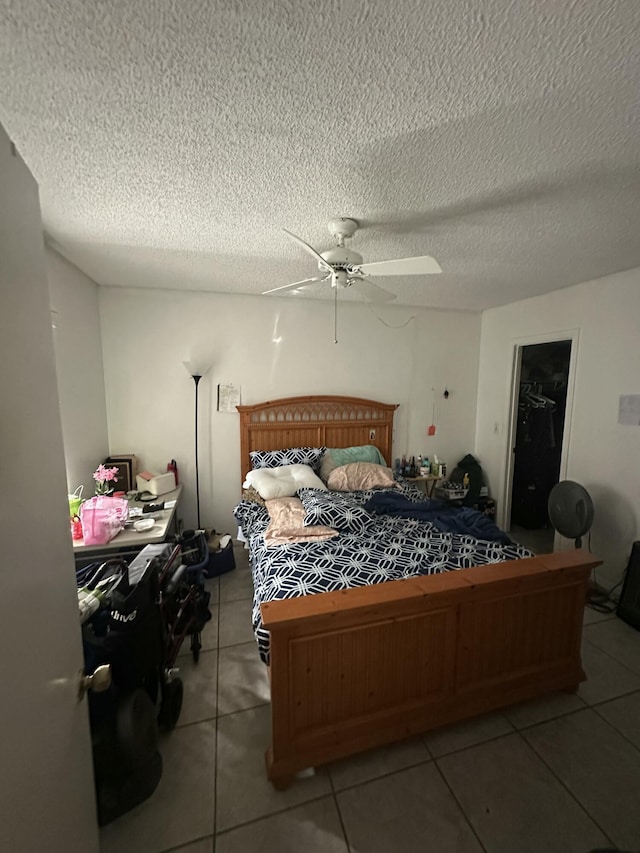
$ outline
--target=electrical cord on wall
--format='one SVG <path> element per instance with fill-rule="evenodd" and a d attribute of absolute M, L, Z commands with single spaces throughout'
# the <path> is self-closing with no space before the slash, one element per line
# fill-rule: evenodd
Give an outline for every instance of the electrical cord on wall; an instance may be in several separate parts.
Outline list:
<path fill-rule="evenodd" d="M 623 584 L 626 576 L 626 568 L 620 581 L 607 590 L 600 585 L 597 578 L 597 566 L 593 571 L 593 582 L 590 586 L 587 599 L 587 606 L 595 611 L 603 613 L 611 613 L 615 611 L 619 602 L 619 598 L 613 598 L 612 593 Z M 588 549 L 591 554 L 591 532 L 589 532 L 588 545 Z"/>
<path fill-rule="evenodd" d="M 403 323 L 397 325 L 389 323 L 381 317 L 376 314 L 371 304 L 367 303 L 368 308 L 373 315 L 381 324 L 390 329 L 400 329 L 405 328 L 413 319 L 414 321 L 416 315 L 412 315 Z"/>

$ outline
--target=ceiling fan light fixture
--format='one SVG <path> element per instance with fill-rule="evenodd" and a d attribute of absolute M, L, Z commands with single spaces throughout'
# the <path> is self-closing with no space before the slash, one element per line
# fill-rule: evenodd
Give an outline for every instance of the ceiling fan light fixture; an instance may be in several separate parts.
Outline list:
<path fill-rule="evenodd" d="M 358 227 L 357 221 L 348 217 L 337 217 L 328 223 L 329 230 L 336 242 L 335 246 L 320 253 L 301 238 L 284 228 L 282 230 L 304 250 L 316 260 L 321 275 L 290 284 L 268 289 L 264 294 L 280 292 L 296 292 L 301 288 L 319 281 L 329 281 L 336 296 L 338 288 L 344 288 L 356 285 L 366 300 L 380 302 L 389 301 L 395 298 L 395 294 L 385 290 L 370 280 L 370 276 L 391 276 L 430 275 L 443 272 L 438 263 L 432 256 L 424 256 L 366 263 L 360 254 L 345 247 L 345 239 L 352 238 Z"/>
<path fill-rule="evenodd" d="M 351 266 L 355 267 L 363 264 L 363 259 L 361 255 L 353 250 L 339 247 L 335 247 L 321 253 L 322 258 L 329 264 L 333 266 Z"/>
<path fill-rule="evenodd" d="M 346 288 L 349 284 L 348 275 L 346 270 L 339 269 L 341 270 L 336 270 L 333 274 L 331 283 L 333 288 Z"/>

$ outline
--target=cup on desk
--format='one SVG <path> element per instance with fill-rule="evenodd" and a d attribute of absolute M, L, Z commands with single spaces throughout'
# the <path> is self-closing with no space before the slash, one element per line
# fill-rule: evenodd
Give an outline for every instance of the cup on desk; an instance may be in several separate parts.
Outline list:
<path fill-rule="evenodd" d="M 428 466 L 424 466 L 420 467 L 419 472 L 420 476 L 428 476 L 430 473 L 430 467 Z"/>

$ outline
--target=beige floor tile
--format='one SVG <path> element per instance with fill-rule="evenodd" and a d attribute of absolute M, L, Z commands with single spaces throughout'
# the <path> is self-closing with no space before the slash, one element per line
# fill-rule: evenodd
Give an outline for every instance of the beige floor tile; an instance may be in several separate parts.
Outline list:
<path fill-rule="evenodd" d="M 209 591 L 211 596 L 210 601 L 210 605 L 214 605 L 219 603 L 219 577 L 205 579 L 205 588 Z"/>
<path fill-rule="evenodd" d="M 504 714 L 517 730 L 584 708 L 585 704 L 577 694 L 571 693 L 557 692 L 505 709 Z"/>
<path fill-rule="evenodd" d="M 102 829 L 100 835 L 101 853 L 157 853 L 189 842 L 194 839 L 201 839 L 214 831 L 215 751 L 216 731 L 214 722 L 207 722 L 175 730 L 161 739 L 161 751 L 163 759 L 163 774 L 157 789 L 149 799 Z"/>
<path fill-rule="evenodd" d="M 298 779 L 285 791 L 276 791 L 266 777 L 264 753 L 271 740 L 270 725 L 270 705 L 239 712 L 218 718 L 217 805 L 217 830 L 221 831 L 328 794 L 331 790 L 328 774 L 323 770 L 308 778 Z"/>
<path fill-rule="evenodd" d="M 218 668 L 217 659 L 218 654 L 216 650 L 201 652 L 198 663 L 194 663 L 190 657 L 179 659 L 180 676 L 183 681 L 184 692 L 182 709 L 177 725 L 181 726 L 215 717 L 217 712 L 216 698 L 217 694 L 217 672 Z"/>
<path fill-rule="evenodd" d="M 604 651 L 616 660 L 636 673 L 640 675 L 640 632 L 636 630 L 618 618 L 608 620 L 585 626 L 583 635 L 586 640 Z"/>
<path fill-rule="evenodd" d="M 640 749 L 640 691 L 598 706 L 595 710 L 621 733 L 631 741 Z"/>
<path fill-rule="evenodd" d="M 219 653 L 218 715 L 223 715 L 265 704 L 270 701 L 270 694 L 267 668 L 259 657 L 257 643 L 253 642 L 222 648 Z"/>
<path fill-rule="evenodd" d="M 615 613 L 603 613 L 587 606 L 584 610 L 583 624 L 586 625 L 604 621 L 615 617 Z"/>
<path fill-rule="evenodd" d="M 512 524 L 509 531 L 509 535 L 512 540 L 532 550 L 536 554 L 545 554 L 553 552 L 554 546 L 554 530 L 551 528 L 545 528 L 531 529 Z"/>
<path fill-rule="evenodd" d="M 640 690 L 640 676 L 618 662 L 609 655 L 586 640 L 582 645 L 582 659 L 583 667 L 588 679 L 580 684 L 577 695 L 590 705 L 606 701 L 631 692 L 635 690 Z"/>
<path fill-rule="evenodd" d="M 502 714 L 492 713 L 453 725 L 440 728 L 427 733 L 423 738 L 431 754 L 437 757 L 478 744 L 513 731 L 513 727 L 507 718 Z"/>
<path fill-rule="evenodd" d="M 433 762 L 429 762 L 338 793 L 336 795 L 351 853 L 389 853 L 394 850 L 403 853 L 424 853 L 430 851 L 441 853 L 481 853 L 481 847 Z"/>
<path fill-rule="evenodd" d="M 339 790 L 381 777 L 390 773 L 428 761 L 430 757 L 429 752 L 420 738 L 412 738 L 386 746 L 364 752 L 334 763 L 329 766 L 329 770 L 335 790 Z"/>
<path fill-rule="evenodd" d="M 245 556 L 248 552 L 235 548 L 234 553 L 236 560 L 236 569 L 220 576 L 220 601 L 225 602 L 249 598 L 253 598 L 254 591 L 252 577 L 247 557 Z"/>
<path fill-rule="evenodd" d="M 219 642 L 220 648 L 227 646 L 255 641 L 255 636 L 253 632 L 251 614 L 252 602 L 249 598 L 230 602 L 221 603 L 219 607 Z"/>
<path fill-rule="evenodd" d="M 337 810 L 332 797 L 327 797 L 238 828 L 218 836 L 216 842 L 216 853 L 247 853 L 247 851 L 260 851 L 260 853 L 348 853 Z"/>
<path fill-rule="evenodd" d="M 606 838 L 533 751 L 517 733 L 441 758 L 437 762 L 454 794 L 476 831 L 485 848 L 492 853 L 580 853 L 606 845 Z"/>
<path fill-rule="evenodd" d="M 549 722 L 526 731 L 522 734 L 615 844 L 622 848 L 637 849 L 640 842 L 640 811 L 638 807 L 638 792 L 640 788 L 640 752 L 590 708 L 571 716 Z"/>
<path fill-rule="evenodd" d="M 201 839 L 185 846 L 182 846 L 178 848 L 174 848 L 170 853 L 213 853 L 214 849 L 214 836 L 208 836 L 207 838 Z M 127 851 L 127 853 L 132 853 L 132 851 Z"/>

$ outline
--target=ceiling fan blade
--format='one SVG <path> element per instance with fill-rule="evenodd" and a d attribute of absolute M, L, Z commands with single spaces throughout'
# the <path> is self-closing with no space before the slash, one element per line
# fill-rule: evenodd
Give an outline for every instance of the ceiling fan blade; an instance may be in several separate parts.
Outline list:
<path fill-rule="evenodd" d="M 443 271 L 437 261 L 432 256 L 421 256 L 419 257 L 399 259 L 362 264 L 357 270 L 363 273 L 379 276 L 396 276 L 430 274 L 438 274 Z"/>
<path fill-rule="evenodd" d="M 311 283 L 325 280 L 321 276 L 312 278 L 281 286 L 262 292 L 262 295 L 293 290 L 306 286 Z"/>
<path fill-rule="evenodd" d="M 284 227 L 282 230 L 302 247 L 306 251 L 314 257 L 323 268 L 329 272 L 333 271 L 331 266 L 325 260 L 316 250 L 299 237 L 286 229 Z"/>
<path fill-rule="evenodd" d="M 357 279 L 357 288 L 368 301 L 375 302 L 387 302 L 395 299 L 396 295 L 380 287 L 367 279 Z"/>

